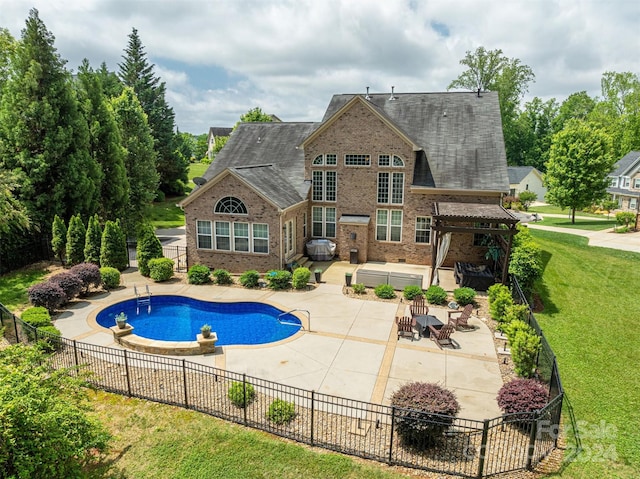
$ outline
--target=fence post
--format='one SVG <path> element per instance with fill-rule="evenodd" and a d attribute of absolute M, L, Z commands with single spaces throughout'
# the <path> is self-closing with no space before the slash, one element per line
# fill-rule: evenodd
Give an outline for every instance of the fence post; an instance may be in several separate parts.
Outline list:
<path fill-rule="evenodd" d="M 315 419 L 314 416 L 315 396 L 315 392 L 313 389 L 311 392 L 311 411 L 310 432 L 310 442 L 313 447 L 314 444 L 314 423 Z"/>
<path fill-rule="evenodd" d="M 186 365 L 185 359 L 182 359 L 183 380 L 184 388 L 184 399 L 185 407 L 189 409 L 188 397 L 187 386 Z"/>
<path fill-rule="evenodd" d="M 77 341 L 75 340 L 73 340 L 73 346 L 75 363 L 76 369 L 79 365 L 78 355 L 77 346 Z"/>
<path fill-rule="evenodd" d="M 483 429 L 480 450 L 479 462 L 478 467 L 477 478 L 482 478 L 484 473 L 484 469 L 487 447 L 489 427 L 489 420 L 485 419 L 483 423 Z"/>
<path fill-rule="evenodd" d="M 527 458 L 526 469 L 531 470 L 532 468 L 533 458 L 535 450 L 535 445 L 538 426 L 537 428 L 539 416 L 535 416 L 537 417 L 532 421 L 531 430 L 527 454 Z"/>
<path fill-rule="evenodd" d="M 244 404 L 243 410 L 243 414 L 244 424 L 246 427 L 247 423 L 247 406 L 246 383 L 246 375 L 247 374 L 243 373 L 243 406 Z"/>
<path fill-rule="evenodd" d="M 130 378 L 129 368 L 128 363 L 128 359 L 127 350 L 123 348 L 124 356 L 124 361 L 127 385 L 127 390 L 129 398 L 130 397 L 132 396 Z"/>
<path fill-rule="evenodd" d="M 392 460 L 393 452 L 394 431 L 395 427 L 395 406 L 391 406 L 391 422 L 390 441 L 388 458 L 388 462 L 389 464 L 393 464 L 393 458 Z"/>
<path fill-rule="evenodd" d="M 14 325 L 15 335 L 16 340 L 16 344 L 20 343 L 19 333 L 18 332 L 16 316 L 12 314 L 13 321 Z"/>

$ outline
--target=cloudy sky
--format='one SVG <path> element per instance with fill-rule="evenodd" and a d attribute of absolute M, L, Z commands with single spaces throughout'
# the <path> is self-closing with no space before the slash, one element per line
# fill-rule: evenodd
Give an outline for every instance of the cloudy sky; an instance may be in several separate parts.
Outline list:
<path fill-rule="evenodd" d="M 488 49 L 502 49 L 506 57 L 517 58 L 532 68 L 536 77 L 527 96 L 564 100 L 570 93 L 585 90 L 593 97 L 600 94 L 600 79 L 604 71 L 630 71 L 640 75 L 640 1 L 634 0 L 181 0 L 0 0 L 0 25 L 19 38 L 30 8 L 38 8 L 41 19 L 56 38 L 55 45 L 70 70 L 76 70 L 84 57 L 96 68 L 104 61 L 109 68 L 116 71 L 132 28 L 136 28 L 157 75 L 166 82 L 168 103 L 175 109 L 178 128 L 195 134 L 204 133 L 211 126 L 233 126 L 241 114 L 256 106 L 286 121 L 319 121 L 333 93 L 364 93 L 367 85 L 374 92 L 389 92 L 393 84 L 396 92 L 445 91 L 449 83 L 463 71 L 459 61 L 467 51 L 482 46 Z"/>

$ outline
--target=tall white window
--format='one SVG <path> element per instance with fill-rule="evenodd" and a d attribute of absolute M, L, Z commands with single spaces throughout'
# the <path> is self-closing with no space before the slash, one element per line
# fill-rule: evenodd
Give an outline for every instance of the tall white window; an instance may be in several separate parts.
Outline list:
<path fill-rule="evenodd" d="M 376 216 L 376 240 L 383 241 L 400 242 L 402 237 L 402 210 L 392 210 L 378 209 Z"/>
<path fill-rule="evenodd" d="M 268 225 L 256 223 L 252 225 L 253 235 L 253 253 L 269 253 L 268 240 Z"/>
<path fill-rule="evenodd" d="M 215 248 L 218 250 L 231 251 L 230 222 L 215 221 Z"/>
<path fill-rule="evenodd" d="M 336 201 L 337 181 L 337 175 L 336 171 L 312 171 L 312 200 L 322 202 L 320 201 L 334 202 Z"/>
<path fill-rule="evenodd" d="M 632 210 L 636 210 L 637 206 L 637 199 L 635 198 L 631 198 L 629 201 L 629 209 Z"/>
<path fill-rule="evenodd" d="M 418 216 L 420 217 L 416 217 L 415 240 L 416 243 L 430 244 L 431 226 L 431 217 L 422 217 Z"/>
<path fill-rule="evenodd" d="M 634 180 L 634 184 L 633 188 L 636 189 L 640 189 L 640 178 L 635 178 Z"/>
<path fill-rule="evenodd" d="M 249 223 L 233 223 L 234 247 L 234 251 L 243 252 L 249 252 Z"/>
<path fill-rule="evenodd" d="M 212 232 L 212 226 L 211 221 L 202 221 L 198 220 L 196 223 L 197 229 L 197 249 L 213 249 Z"/>
<path fill-rule="evenodd" d="M 629 188 L 630 184 L 630 177 L 623 177 L 623 183 L 622 187 L 625 188 Z"/>
<path fill-rule="evenodd" d="M 383 204 L 403 204 L 404 184 L 404 173 L 396 172 L 391 173 L 389 172 L 378 172 L 378 179 L 377 202 Z"/>
<path fill-rule="evenodd" d="M 315 205 L 312 209 L 312 237 L 329 237 L 331 238 L 335 237 L 336 231 L 336 208 L 332 207 L 317 207 Z"/>

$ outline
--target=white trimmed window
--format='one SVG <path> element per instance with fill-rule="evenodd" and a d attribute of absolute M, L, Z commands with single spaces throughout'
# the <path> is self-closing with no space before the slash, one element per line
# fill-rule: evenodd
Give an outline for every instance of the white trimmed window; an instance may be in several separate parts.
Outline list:
<path fill-rule="evenodd" d="M 431 228 L 431 217 L 424 217 L 418 216 L 416 218 L 415 239 L 415 243 L 430 244 Z"/>
<path fill-rule="evenodd" d="M 215 221 L 215 250 L 231 251 L 231 247 L 230 222 Z"/>
<path fill-rule="evenodd" d="M 371 162 L 370 155 L 366 154 L 345 154 L 345 166 L 370 166 Z"/>
<path fill-rule="evenodd" d="M 395 155 L 393 157 L 393 161 L 392 166 L 395 167 L 404 167 L 405 165 L 403 159 Z"/>
<path fill-rule="evenodd" d="M 376 240 L 383 241 L 400 242 L 402 237 L 402 210 L 394 210 L 378 209 L 376 215 Z"/>
<path fill-rule="evenodd" d="M 404 184 L 404 173 L 378 172 L 377 202 L 381 204 L 403 204 Z"/>
<path fill-rule="evenodd" d="M 622 180 L 623 181 L 622 188 L 629 188 L 630 184 L 630 177 L 623 177 Z"/>
<path fill-rule="evenodd" d="M 634 180 L 634 184 L 633 188 L 636 189 L 640 189 L 640 178 L 635 178 Z"/>
<path fill-rule="evenodd" d="M 247 209 L 243 202 L 239 199 L 234 197 L 229 196 L 223 198 L 218 201 L 214 209 L 215 213 L 228 214 L 240 214 L 247 215 Z"/>
<path fill-rule="evenodd" d="M 327 154 L 325 155 L 319 155 L 312 161 L 312 165 L 315 166 L 324 166 L 322 165 L 332 166 L 337 165 L 337 155 L 335 154 Z"/>
<path fill-rule="evenodd" d="M 200 220 L 196 221 L 197 233 L 197 249 L 212 249 L 213 247 L 212 226 L 211 221 L 203 221 Z"/>
<path fill-rule="evenodd" d="M 336 202 L 337 180 L 337 171 L 312 171 L 312 200 L 317 201 Z"/>
<path fill-rule="evenodd" d="M 610 177 L 610 187 L 617 187 L 618 185 L 618 177 Z"/>
<path fill-rule="evenodd" d="M 336 207 L 322 207 L 314 206 L 312 209 L 312 237 L 326 237 L 331 238 L 335 237 L 336 231 Z"/>
<path fill-rule="evenodd" d="M 636 210 L 637 206 L 637 199 L 635 198 L 630 198 L 629 203 L 629 209 L 632 210 Z"/>
<path fill-rule="evenodd" d="M 378 160 L 378 166 L 383 167 L 391 167 L 389 166 L 398 167 L 404 167 L 404 161 L 399 156 L 395 155 L 389 155 L 385 154 L 383 155 L 379 155 Z"/>
<path fill-rule="evenodd" d="M 267 224 L 260 224 L 256 223 L 252 224 L 253 238 L 253 253 L 269 253 L 269 233 Z"/>
<path fill-rule="evenodd" d="M 233 223 L 234 250 L 238 252 L 249 252 L 249 223 Z"/>
<path fill-rule="evenodd" d="M 324 157 L 323 155 L 319 155 L 313 160 L 312 165 L 317 166 L 322 166 L 324 163 Z"/>

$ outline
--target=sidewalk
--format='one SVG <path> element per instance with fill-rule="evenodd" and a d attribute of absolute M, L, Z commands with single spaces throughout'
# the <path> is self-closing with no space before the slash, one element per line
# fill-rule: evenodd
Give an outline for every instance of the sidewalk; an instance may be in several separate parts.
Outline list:
<path fill-rule="evenodd" d="M 613 229 L 597 231 L 539 225 L 535 223 L 528 223 L 527 226 L 531 228 L 568 234 L 573 234 L 583 236 L 588 238 L 590 246 L 609 248 L 640 253 L 640 232 L 624 233 L 615 233 Z M 544 215 L 548 217 L 553 215 Z"/>

